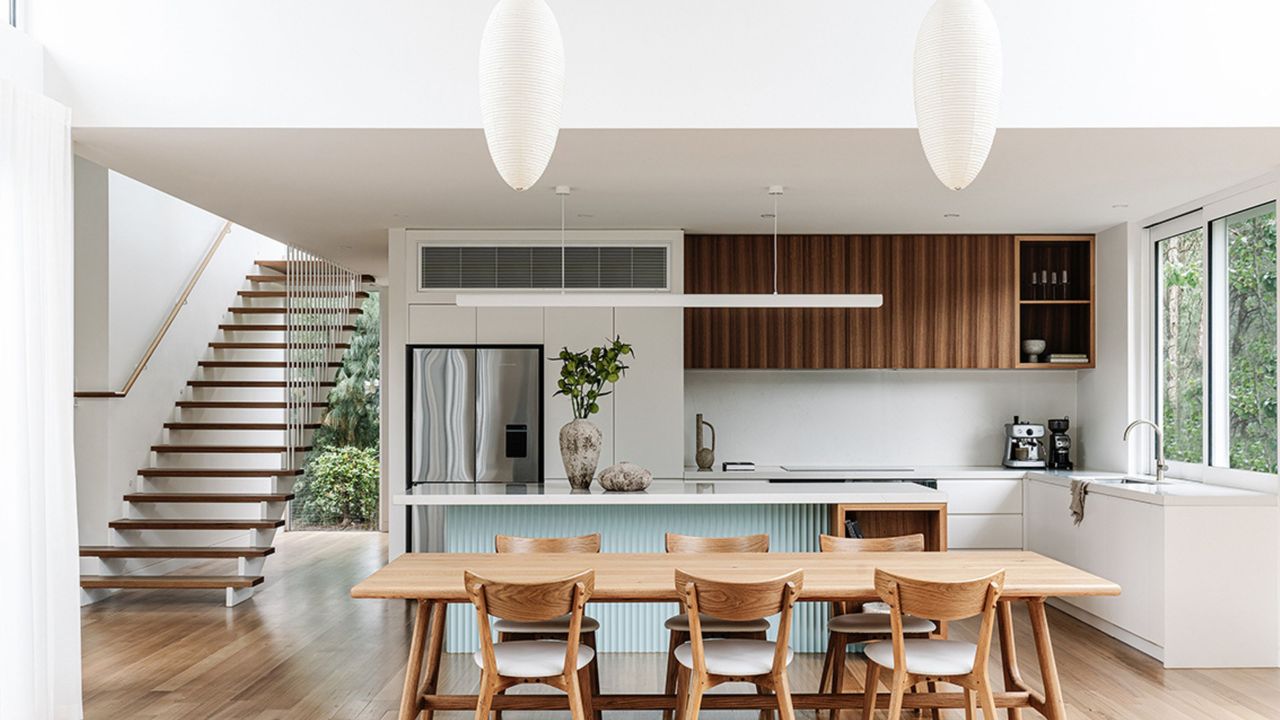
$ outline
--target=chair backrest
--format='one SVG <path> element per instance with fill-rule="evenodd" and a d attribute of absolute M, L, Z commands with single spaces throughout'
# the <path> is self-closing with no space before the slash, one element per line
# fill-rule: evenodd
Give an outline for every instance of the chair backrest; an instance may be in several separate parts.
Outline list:
<path fill-rule="evenodd" d="M 505 582 L 483 578 L 468 571 L 465 575 L 465 585 L 473 603 L 482 614 L 510 620 L 529 622 L 548 620 L 580 611 L 581 606 L 590 596 L 594 588 L 594 570 L 587 570 L 572 576 L 544 582 L 526 583 Z"/>
<path fill-rule="evenodd" d="M 495 550 L 499 553 L 599 553 L 601 549 L 601 533 L 593 534 L 575 537 L 530 538 L 504 535 L 495 535 Z"/>
<path fill-rule="evenodd" d="M 825 553 L 830 552 L 922 552 L 925 548 L 925 538 L 923 534 L 916 534 L 900 536 L 869 538 L 846 538 L 823 534 L 820 538 L 821 551 Z"/>
<path fill-rule="evenodd" d="M 667 553 L 730 553 L 769 552 L 769 537 L 766 533 L 731 537 L 705 537 L 684 535 L 667 532 L 665 536 L 665 547 Z"/>
<path fill-rule="evenodd" d="M 877 569 L 875 573 L 875 583 L 878 595 L 894 612 L 946 621 L 963 619 L 992 611 L 1003 587 L 1005 572 L 1001 570 L 990 575 L 970 580 L 951 582 L 908 578 Z"/>
<path fill-rule="evenodd" d="M 695 576 L 676 568 L 675 573 L 675 583 L 686 607 L 691 607 L 695 598 L 700 613 L 726 620 L 740 621 L 761 619 L 784 611 L 803 586 L 803 573 L 800 569 L 779 577 L 761 581 L 728 581 Z M 789 600 L 786 591 L 789 587 L 791 596 Z"/>

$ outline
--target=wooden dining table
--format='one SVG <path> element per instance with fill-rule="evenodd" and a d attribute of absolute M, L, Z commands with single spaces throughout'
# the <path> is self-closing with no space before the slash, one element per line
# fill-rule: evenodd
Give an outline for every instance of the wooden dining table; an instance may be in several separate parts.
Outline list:
<path fill-rule="evenodd" d="M 591 568 L 596 574 L 591 602 L 679 602 L 673 575 L 677 568 L 699 576 L 731 580 L 755 581 L 779 576 L 799 568 L 804 574 L 801 602 L 877 601 L 873 572 L 878 568 L 906 576 L 945 581 L 966 580 L 1005 570 L 1005 583 L 997 616 L 1004 690 L 995 694 L 996 704 L 1016 720 L 1027 706 L 1051 720 L 1065 719 L 1064 703 L 1046 615 L 1046 600 L 1051 597 L 1119 595 L 1120 586 L 1074 567 L 1029 551 L 951 551 L 915 553 L 763 553 L 699 554 L 631 553 L 513 555 L 445 553 L 409 553 L 400 556 L 351 589 L 352 598 L 413 600 L 417 605 L 399 715 L 400 720 L 432 716 L 434 711 L 475 709 L 477 696 L 437 694 L 447 606 L 470 602 L 462 581 L 465 570 L 496 580 L 533 582 L 565 577 Z M 1043 689 L 1031 688 L 1020 674 L 1012 625 L 1012 604 L 1026 603 Z M 596 710 L 643 710 L 674 709 L 676 697 L 659 692 L 643 694 L 602 694 L 592 701 Z M 795 709 L 861 709 L 863 694 L 793 693 Z M 773 709 L 774 699 L 754 694 L 708 694 L 701 705 L 707 709 Z M 495 698 L 494 709 L 556 709 L 566 707 L 563 695 L 511 695 Z M 907 708 L 964 708 L 962 693 L 909 694 L 904 703 Z M 888 707 L 888 693 L 880 693 L 876 707 Z"/>

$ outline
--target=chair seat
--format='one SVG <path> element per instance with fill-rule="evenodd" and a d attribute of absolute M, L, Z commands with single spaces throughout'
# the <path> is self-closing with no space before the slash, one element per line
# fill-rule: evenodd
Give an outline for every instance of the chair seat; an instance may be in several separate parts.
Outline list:
<path fill-rule="evenodd" d="M 570 615 L 565 615 L 551 620 L 523 622 L 504 619 L 498 619 L 493 622 L 493 627 L 497 632 L 512 634 L 567 634 L 570 623 Z M 581 622 L 580 633 L 591 633 L 599 630 L 600 624 L 597 620 L 584 616 Z"/>
<path fill-rule="evenodd" d="M 567 652 L 567 642 L 558 640 L 524 640 L 494 643 L 494 652 L 498 673 L 505 677 L 528 678 L 539 678 L 557 676 L 563 673 L 565 657 Z M 578 649 L 577 669 L 584 668 L 594 657 L 595 653 L 592 648 L 580 645 Z M 473 655 L 475 663 L 483 669 L 483 651 L 476 651 Z"/>
<path fill-rule="evenodd" d="M 734 639 L 705 639 L 703 643 L 707 671 L 712 674 L 737 677 L 763 675 L 771 672 L 776 644 L 770 641 L 732 638 Z M 688 668 L 693 669 L 693 650 L 691 642 L 685 642 L 674 650 L 675 657 L 680 664 Z M 788 648 L 785 660 L 789 666 L 793 656 L 792 650 Z"/>
<path fill-rule="evenodd" d="M 891 616 L 883 613 L 869 613 L 865 612 L 840 615 L 830 619 L 827 626 L 830 631 L 852 634 L 875 635 L 886 635 L 891 633 Z M 929 620 L 907 615 L 902 616 L 903 630 L 904 634 L 920 634 L 933 632 L 936 628 L 935 623 Z"/>
<path fill-rule="evenodd" d="M 907 639 L 904 643 L 907 672 L 919 675 L 938 677 L 945 676 L 964 675 L 972 672 L 977 648 L 973 643 L 951 640 Z M 892 641 L 876 641 L 865 646 L 864 653 L 868 658 L 886 669 L 894 669 L 894 657 Z"/>
<path fill-rule="evenodd" d="M 736 621 L 719 619 L 705 614 L 699 614 L 702 633 L 749 632 L 764 632 L 770 629 L 770 622 L 766 619 L 762 619 L 746 621 Z M 690 632 L 689 622 L 687 614 L 680 614 L 668 618 L 663 625 L 669 630 L 677 632 Z"/>

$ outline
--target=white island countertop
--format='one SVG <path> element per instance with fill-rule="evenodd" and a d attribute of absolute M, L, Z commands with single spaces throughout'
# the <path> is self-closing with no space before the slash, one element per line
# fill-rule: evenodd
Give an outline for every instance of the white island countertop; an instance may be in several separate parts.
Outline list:
<path fill-rule="evenodd" d="M 703 471 L 695 467 L 685 467 L 684 479 L 691 481 L 713 480 L 717 481 L 808 480 L 828 481 L 833 480 L 889 480 L 1022 479 L 1027 473 L 1027 469 L 1013 469 L 1000 466 L 925 466 L 899 465 L 885 466 L 855 465 L 838 466 L 801 463 L 780 466 L 760 465 L 750 471 L 723 471 L 718 461 L 712 469 Z"/>
<path fill-rule="evenodd" d="M 396 494 L 392 504 L 430 506 L 589 505 L 812 504 L 866 503 L 871 504 L 914 503 L 946 503 L 946 493 L 912 483 L 894 482 L 814 483 L 772 483 L 758 479 L 754 482 L 720 481 L 695 482 L 676 479 L 658 479 L 644 492 L 605 492 L 596 483 L 588 491 L 574 491 L 565 480 L 548 479 L 543 485 L 513 485 L 457 483 L 417 486 L 412 494 Z"/>

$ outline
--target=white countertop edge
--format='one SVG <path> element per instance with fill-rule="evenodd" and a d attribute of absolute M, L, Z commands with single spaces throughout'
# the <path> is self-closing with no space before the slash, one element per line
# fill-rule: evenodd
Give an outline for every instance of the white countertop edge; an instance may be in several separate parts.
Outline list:
<path fill-rule="evenodd" d="M 1094 482 L 1089 484 L 1088 493 L 1108 496 L 1162 506 L 1195 507 L 1245 507 L 1249 506 L 1274 507 L 1280 504 L 1280 498 L 1274 494 L 1180 480 L 1165 480 L 1169 484 L 1175 486 L 1191 486 L 1197 488 L 1196 494 L 1168 494 L 1139 489 L 1129 486 Z M 1065 487 L 1069 487 L 1073 479 L 1090 479 L 1102 477 L 1124 477 L 1123 473 L 1076 471 L 1034 471 L 1026 473 L 1028 480 Z"/>
<path fill-rule="evenodd" d="M 1028 470 L 995 466 L 910 466 L 904 465 L 880 468 L 868 467 L 855 470 L 816 470 L 790 471 L 775 465 L 761 465 L 750 471 L 725 471 L 715 468 L 705 471 L 692 467 L 685 467 L 684 479 L 688 481 L 759 481 L 771 479 L 813 480 L 866 479 L 901 480 L 1001 479 L 1023 479 Z"/>
<path fill-rule="evenodd" d="M 442 506 L 592 505 L 740 505 L 779 504 L 794 505 L 855 503 L 878 504 L 913 503 L 946 503 L 947 493 L 913 484 L 835 484 L 828 486 L 772 484 L 757 481 L 758 487 L 744 487 L 736 483 L 708 482 L 706 492 L 690 491 L 702 483 L 675 480 L 657 481 L 648 491 L 632 493 L 603 491 L 596 485 L 587 493 L 572 493 L 564 481 L 551 480 L 546 483 L 544 492 L 537 494 L 473 493 L 469 487 L 443 488 L 431 494 L 395 494 L 392 499 L 393 505 Z M 723 486 L 720 492 L 713 491 L 716 485 Z"/>

